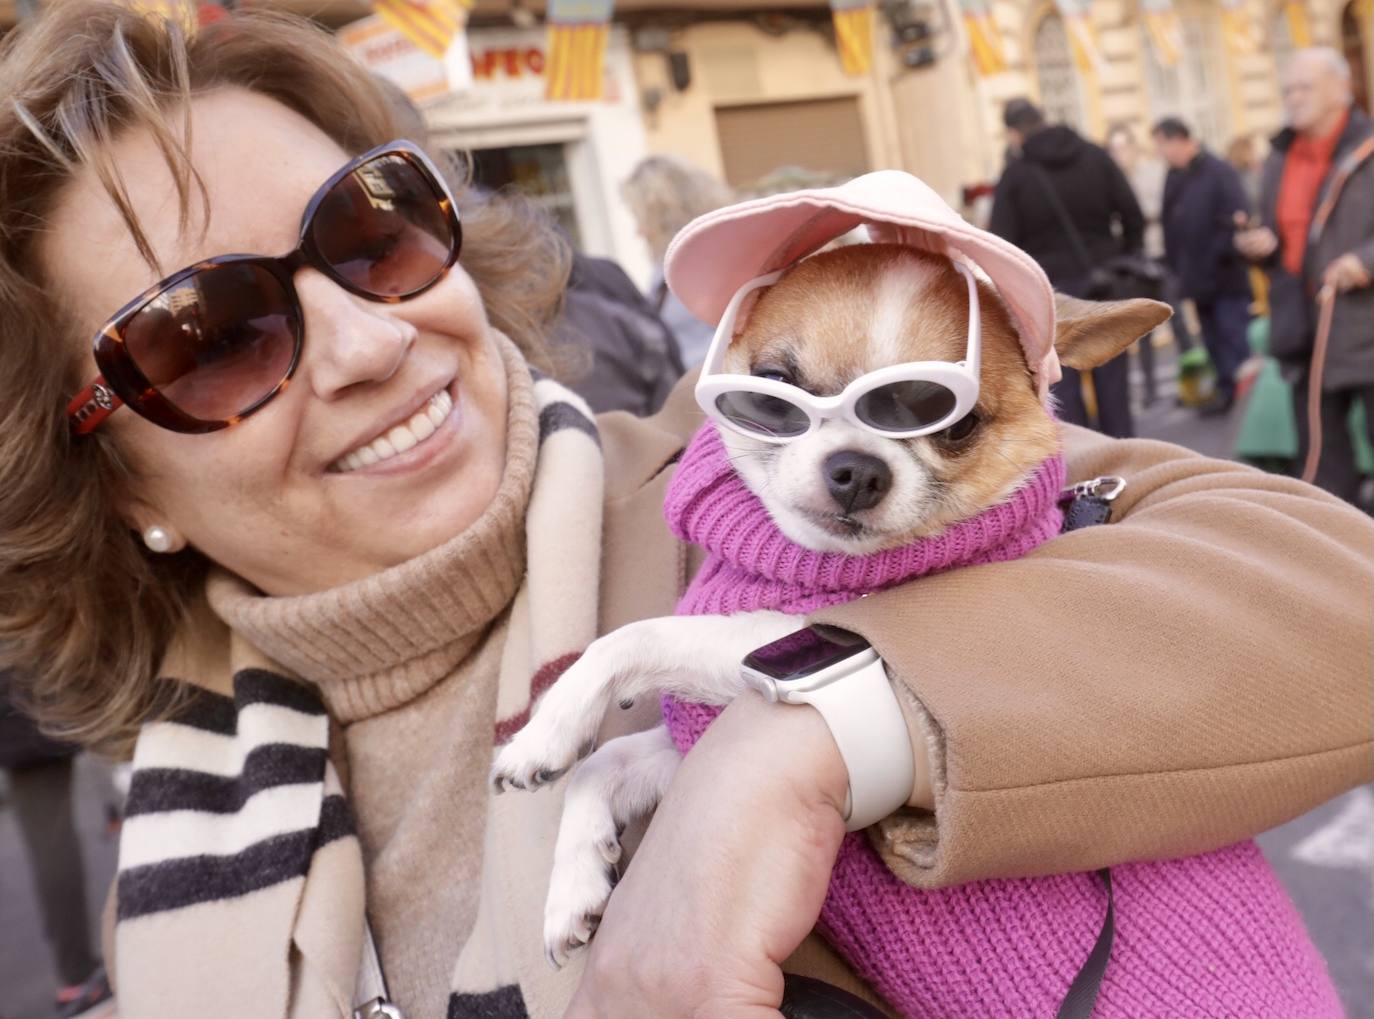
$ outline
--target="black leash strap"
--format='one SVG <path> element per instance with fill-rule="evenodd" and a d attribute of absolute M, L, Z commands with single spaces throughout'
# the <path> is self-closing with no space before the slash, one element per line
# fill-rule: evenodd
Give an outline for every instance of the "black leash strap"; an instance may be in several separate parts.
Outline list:
<path fill-rule="evenodd" d="M 1055 1019 L 1090 1019 L 1104 979 L 1114 940 L 1114 899 L 1110 869 L 1104 868 L 1096 872 L 1106 892 L 1107 907 L 1095 944 L 1072 982 Z M 1065 513 L 1063 529 L 1065 533 L 1085 527 L 1109 523 L 1111 515 L 1111 503 L 1125 489 L 1126 481 L 1118 477 L 1099 477 L 1076 485 L 1064 491 L 1061 497 Z"/>
<path fill-rule="evenodd" d="M 1055 1019 L 1090 1019 L 1104 979 L 1114 940 L 1114 898 L 1110 869 L 1104 868 L 1096 872 L 1107 893 L 1107 907 L 1100 931 L 1091 951 L 1070 986 Z"/>

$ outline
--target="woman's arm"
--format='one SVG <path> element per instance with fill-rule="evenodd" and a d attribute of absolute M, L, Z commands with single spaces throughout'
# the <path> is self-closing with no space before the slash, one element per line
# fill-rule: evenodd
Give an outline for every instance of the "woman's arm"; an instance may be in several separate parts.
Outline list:
<path fill-rule="evenodd" d="M 1085 870 L 1135 859 L 1178 856 L 1217 848 L 1271 828 L 1370 778 L 1374 691 L 1374 522 L 1345 503 L 1299 483 L 1147 440 L 1114 441 L 1066 427 L 1070 479 L 1116 474 L 1129 480 L 1111 524 L 1064 535 L 1019 561 L 954 571 L 815 615 L 862 633 L 880 650 L 916 718 L 925 722 L 936 811 L 907 810 L 883 824 L 884 857 L 906 881 L 937 887 L 981 878 Z"/>
<path fill-rule="evenodd" d="M 728 705 L 686 757 L 605 911 L 575 998 L 567 1013 L 568 1019 L 643 1019 L 654 1015 L 778 1019 L 783 987 L 781 966 L 812 928 L 818 916 L 844 830 L 842 807 L 847 781 L 843 761 L 822 717 L 812 709 L 769 704 L 750 692 Z"/>

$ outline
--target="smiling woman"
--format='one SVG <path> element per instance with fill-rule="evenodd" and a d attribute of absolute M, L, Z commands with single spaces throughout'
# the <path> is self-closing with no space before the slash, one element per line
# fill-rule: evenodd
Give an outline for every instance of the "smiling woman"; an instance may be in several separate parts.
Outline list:
<path fill-rule="evenodd" d="M 742 698 L 726 708 L 679 768 L 587 953 L 553 974 L 541 954 L 539 905 L 551 860 L 563 793 L 495 798 L 486 780 L 494 749 L 527 721 L 532 703 L 600 633 L 673 610 L 693 561 L 662 518 L 664 488 L 700 419 L 683 389 L 656 420 L 592 415 L 552 378 L 546 334 L 566 276 L 567 252 L 546 221 L 514 204 L 478 200 L 398 133 L 376 84 L 320 31 L 292 19 L 238 12 L 188 38 L 117 4 L 69 0 L 12 33 L 0 60 L 0 647 L 23 671 L 27 704 L 55 732 L 135 760 L 109 938 L 121 1012 L 141 1017 L 340 1016 L 388 992 L 409 1017 L 778 1017 L 783 965 L 871 995 L 812 932 L 839 845 L 847 771 L 816 712 Z M 931 886 L 1206 851 L 1249 836 L 1365 778 L 1370 524 L 1347 506 L 1304 487 L 1151 444 L 1107 443 L 1063 430 L 1070 481 L 1112 473 L 1131 479 L 1109 537 L 1071 535 L 1017 561 L 927 578 L 851 605 L 842 624 L 867 638 L 885 659 L 919 765 L 908 808 L 872 830 L 888 866 L 908 883 Z M 1304 726 L 1292 724 L 1295 676 L 1324 682 Z M 655 703 L 618 711 L 603 736 L 655 724 Z M 359 962 L 375 943 L 387 989 Z"/>

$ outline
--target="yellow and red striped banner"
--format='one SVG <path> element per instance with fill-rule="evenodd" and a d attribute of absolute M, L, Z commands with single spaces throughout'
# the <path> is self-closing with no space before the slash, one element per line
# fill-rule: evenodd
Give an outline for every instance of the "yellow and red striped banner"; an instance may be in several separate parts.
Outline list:
<path fill-rule="evenodd" d="M 605 90 L 605 58 L 609 37 L 613 0 L 550 0 L 548 10 L 547 56 L 545 69 L 546 97 L 551 100 L 594 101 L 603 98 Z"/>
<path fill-rule="evenodd" d="M 837 49 L 842 69 L 846 75 L 856 77 L 869 75 L 872 71 L 874 39 L 874 10 L 869 0 L 861 0 L 857 4 L 846 0 L 831 0 L 832 13 Z"/>
<path fill-rule="evenodd" d="M 1285 0 L 1283 7 L 1293 45 L 1298 48 L 1307 48 L 1313 45 L 1311 28 L 1305 3 L 1301 0 Z"/>
<path fill-rule="evenodd" d="M 425 52 L 436 59 L 442 59 L 458 33 L 464 31 L 471 2 L 460 0 L 373 0 L 373 7 L 377 15 Z"/>
<path fill-rule="evenodd" d="M 1154 53 L 1160 65 L 1167 68 L 1177 67 L 1183 48 L 1182 26 L 1172 0 L 1142 0 L 1146 26 Z"/>
<path fill-rule="evenodd" d="M 1089 0 L 1055 0 L 1056 6 L 1062 16 L 1075 64 L 1082 75 L 1096 75 L 1101 68 L 1103 61 L 1091 19 Z"/>
<path fill-rule="evenodd" d="M 996 24 L 988 0 L 960 0 L 965 30 L 969 41 L 970 53 L 976 69 L 982 77 L 1006 71 L 1008 67 L 1001 32 Z"/>
<path fill-rule="evenodd" d="M 1246 0 L 1221 0 L 1221 21 L 1223 37 L 1227 48 L 1233 57 L 1256 53 L 1261 49 L 1260 35 Z"/>
<path fill-rule="evenodd" d="M 590 101 L 602 99 L 604 92 L 604 60 L 609 34 L 609 24 L 556 25 L 551 23 L 548 31 L 547 54 L 545 69 L 546 97 L 552 100 Z"/>

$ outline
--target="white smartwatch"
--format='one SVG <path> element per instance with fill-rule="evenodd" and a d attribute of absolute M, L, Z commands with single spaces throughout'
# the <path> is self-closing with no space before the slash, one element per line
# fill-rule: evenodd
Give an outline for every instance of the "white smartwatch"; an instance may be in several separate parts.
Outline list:
<path fill-rule="evenodd" d="M 906 722 L 880 656 L 862 636 L 840 628 L 808 626 L 751 652 L 741 663 L 742 678 L 770 701 L 814 706 L 826 721 L 848 770 L 849 786 L 844 809 L 848 831 L 863 829 L 892 813 L 910 799 L 914 781 L 914 756 Z"/>

